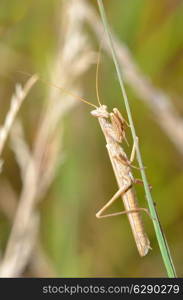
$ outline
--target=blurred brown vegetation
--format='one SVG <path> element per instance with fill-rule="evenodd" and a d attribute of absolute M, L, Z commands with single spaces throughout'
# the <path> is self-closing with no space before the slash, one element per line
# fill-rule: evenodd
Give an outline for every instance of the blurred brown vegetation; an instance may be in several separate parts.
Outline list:
<path fill-rule="evenodd" d="M 19 81 L 23 86 L 29 77 L 22 72 L 33 74 L 38 73 L 46 82 L 37 82 L 25 100 L 18 115 L 19 125 L 15 123 L 2 155 L 4 163 L 0 179 L 0 251 L 2 261 L 9 238 L 16 210 L 21 199 L 22 191 L 25 186 L 25 174 L 30 163 L 25 162 L 23 168 L 17 158 L 16 138 L 24 141 L 39 166 L 35 167 L 37 174 L 34 210 L 39 216 L 38 229 L 35 233 L 35 239 L 27 261 L 18 276 L 99 277 L 157 277 L 166 276 L 151 221 L 147 216 L 143 216 L 147 232 L 151 241 L 152 250 L 145 258 L 139 258 L 126 216 L 99 220 L 95 216 L 96 211 L 116 192 L 117 186 L 106 151 L 105 142 L 97 122 L 90 114 L 90 107 L 66 95 L 47 82 L 67 88 L 71 93 L 85 97 L 89 101 L 96 103 L 95 82 L 96 58 L 99 42 L 90 24 L 85 21 L 79 23 L 82 13 L 80 0 L 71 1 L 45 0 L 9 1 L 1 0 L 0 5 L 0 55 L 1 59 L 0 78 L 0 120 L 2 125 L 8 111 L 15 84 Z M 163 90 L 170 98 L 173 105 L 181 115 L 183 111 L 182 95 L 183 91 L 182 77 L 183 73 L 183 0 L 163 0 L 158 2 L 153 0 L 105 1 L 104 2 L 111 26 L 116 35 L 129 49 L 134 60 L 143 74 L 149 78 L 154 86 Z M 178 275 L 182 277 L 183 242 L 182 238 L 183 214 L 182 190 L 183 176 L 182 168 L 183 156 L 159 125 L 150 108 L 142 101 L 131 86 L 127 83 L 127 90 L 143 157 L 149 181 L 153 187 L 152 192 L 164 231 L 168 241 Z M 126 116 L 112 59 L 103 51 L 101 60 L 99 85 L 101 101 L 111 109 L 116 106 Z M 139 186 L 137 190 L 139 202 L 142 207 L 146 206 L 143 187 Z M 24 196 L 25 204 L 32 191 L 31 187 Z M 114 206 L 114 210 L 121 210 L 121 200 Z M 96 1 L 87 1 L 97 10 Z M 135 175 L 139 177 L 139 170 L 134 170 Z M 131 145 L 130 132 L 126 132 Z M 131 146 L 125 150 L 130 153 Z M 43 180 L 45 184 L 41 190 Z M 49 179 L 44 175 L 49 174 Z"/>

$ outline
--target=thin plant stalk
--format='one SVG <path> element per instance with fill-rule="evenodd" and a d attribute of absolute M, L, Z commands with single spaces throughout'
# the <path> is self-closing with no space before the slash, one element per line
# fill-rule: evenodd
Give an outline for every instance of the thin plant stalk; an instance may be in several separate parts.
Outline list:
<path fill-rule="evenodd" d="M 113 43 L 112 36 L 110 31 L 103 4 L 103 0 L 97 0 L 100 13 L 101 17 L 109 43 L 118 78 L 127 113 L 130 126 L 133 139 L 136 146 L 136 153 L 144 186 L 146 196 L 147 200 L 155 231 L 162 257 L 169 278 L 176 278 L 176 273 L 175 268 L 173 263 L 168 245 L 160 224 L 159 220 L 150 191 L 149 185 L 147 179 L 142 160 L 141 154 L 137 140 L 137 137 L 133 121 L 130 107 L 127 94 L 125 88 L 122 77 L 122 73 L 120 67 L 116 53 Z"/>

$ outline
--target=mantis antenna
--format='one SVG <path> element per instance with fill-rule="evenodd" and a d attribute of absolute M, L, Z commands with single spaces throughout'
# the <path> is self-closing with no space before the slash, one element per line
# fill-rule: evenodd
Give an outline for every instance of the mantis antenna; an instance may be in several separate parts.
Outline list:
<path fill-rule="evenodd" d="M 101 104 L 99 94 L 99 67 L 101 55 L 102 42 L 101 41 L 99 49 L 97 62 L 96 73 L 96 93 L 99 106 L 101 106 Z"/>
<path fill-rule="evenodd" d="M 97 106 L 95 104 L 91 103 L 83 98 L 79 96 L 72 93 L 66 89 L 55 84 L 44 79 L 40 78 L 39 77 L 40 82 L 41 80 L 42 82 L 52 86 L 61 90 L 66 94 L 70 95 L 71 97 L 76 98 L 76 99 L 81 101 L 95 108 L 97 108 Z M 29 76 L 33 76 L 30 73 L 26 72 L 18 71 L 18 72 Z"/>
<path fill-rule="evenodd" d="M 76 99 L 81 101 L 93 107 L 97 108 L 97 106 L 81 97 L 72 93 L 66 89 L 62 87 L 55 85 L 57 84 L 51 83 L 48 82 L 48 83 L 57 88 L 61 90 L 66 94 L 70 95 L 71 97 L 76 98 Z M 42 79 L 40 80 L 47 83 L 47 81 L 46 81 Z"/>

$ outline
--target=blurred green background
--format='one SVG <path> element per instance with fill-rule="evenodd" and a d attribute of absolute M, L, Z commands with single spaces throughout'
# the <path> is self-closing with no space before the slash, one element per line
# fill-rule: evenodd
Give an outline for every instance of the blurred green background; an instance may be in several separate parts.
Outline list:
<path fill-rule="evenodd" d="M 105 142 L 96 119 L 90 115 L 90 107 L 80 103 L 68 112 L 62 124 L 64 132 L 62 149 L 64 153 L 64 161 L 57 169 L 56 176 L 46 196 L 38 206 L 41 213 L 40 240 L 45 257 L 49 262 L 50 270 L 40 272 L 41 276 L 100 277 L 161 277 L 166 275 L 151 221 L 145 214 L 143 217 L 147 233 L 151 241 L 152 251 L 144 258 L 139 257 L 126 216 L 99 220 L 95 218 L 95 213 L 118 190 L 106 151 Z M 150 77 L 155 86 L 161 88 L 170 95 L 179 112 L 183 112 L 182 94 L 183 90 L 182 78 L 183 72 L 183 1 L 179 0 L 137 0 L 109 1 L 104 1 L 110 24 L 119 39 L 127 45 L 138 65 L 144 74 Z M 24 83 L 27 77 L 17 71 L 42 74 L 46 79 L 48 67 L 56 54 L 58 36 L 57 23 L 57 11 L 62 1 L 54 0 L 25 1 L 15 0 L 11 1 L 1 0 L 0 5 L 0 55 L 1 59 L 0 78 L 0 120 L 2 124 L 9 106 L 9 101 L 17 81 Z M 183 185 L 182 157 L 154 120 L 151 111 L 137 97 L 132 89 L 127 85 L 127 90 L 138 135 L 141 141 L 140 145 L 149 181 L 153 187 L 152 192 L 164 231 L 168 241 L 178 275 L 183 277 L 183 241 L 182 237 L 183 219 L 182 183 Z M 36 129 L 49 86 L 39 81 L 24 103 L 19 115 L 23 121 L 27 141 L 32 145 Z M 126 116 L 114 67 L 110 58 L 103 52 L 100 68 L 100 97 L 111 109 L 117 106 Z M 8 142 L 3 154 L 4 166 L 0 181 L 0 194 L 9 202 L 3 187 L 5 183 L 9 182 L 16 194 L 20 195 L 21 185 L 20 171 Z M 84 90 L 83 96 L 96 104 L 95 83 L 95 63 L 84 76 L 78 79 Z M 11 227 L 11 223 L 2 210 L 0 214 L 0 233 L 1 253 L 5 248 Z M 140 207 L 146 206 L 143 187 L 139 186 L 137 190 Z M 95 50 L 99 49 L 98 44 L 88 27 L 88 35 Z M 22 276 L 36 276 L 29 265 Z M 121 200 L 114 206 L 114 210 L 121 210 Z M 89 1 L 97 9 L 96 1 Z M 135 176 L 140 177 L 139 171 L 135 170 Z M 126 147 L 128 154 L 131 148 Z M 131 144 L 130 132 L 128 139 Z"/>

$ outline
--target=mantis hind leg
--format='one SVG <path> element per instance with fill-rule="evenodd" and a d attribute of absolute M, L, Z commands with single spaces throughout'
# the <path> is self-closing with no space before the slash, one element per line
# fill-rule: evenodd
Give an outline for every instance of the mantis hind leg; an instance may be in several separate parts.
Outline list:
<path fill-rule="evenodd" d="M 124 195 L 132 186 L 132 183 L 129 183 L 125 186 L 124 186 L 118 190 L 110 200 L 96 213 L 96 217 L 100 219 L 100 218 L 104 218 L 121 215 L 126 214 L 128 214 L 136 212 L 143 211 L 147 213 L 150 218 L 151 218 L 150 214 L 147 208 L 138 208 L 127 210 L 126 210 L 119 212 L 106 214 L 102 214 L 106 211 L 107 207 L 108 209 L 119 197 L 120 196 Z"/>
<path fill-rule="evenodd" d="M 111 216 L 115 214 L 117 213 L 112 214 L 102 215 L 104 211 L 114 203 L 119 197 L 120 196 L 124 194 L 132 187 L 132 183 L 130 181 L 130 183 L 120 188 L 108 202 L 96 213 L 96 217 L 99 218 L 101 218 Z M 117 214 L 119 214 L 118 212 Z"/>

